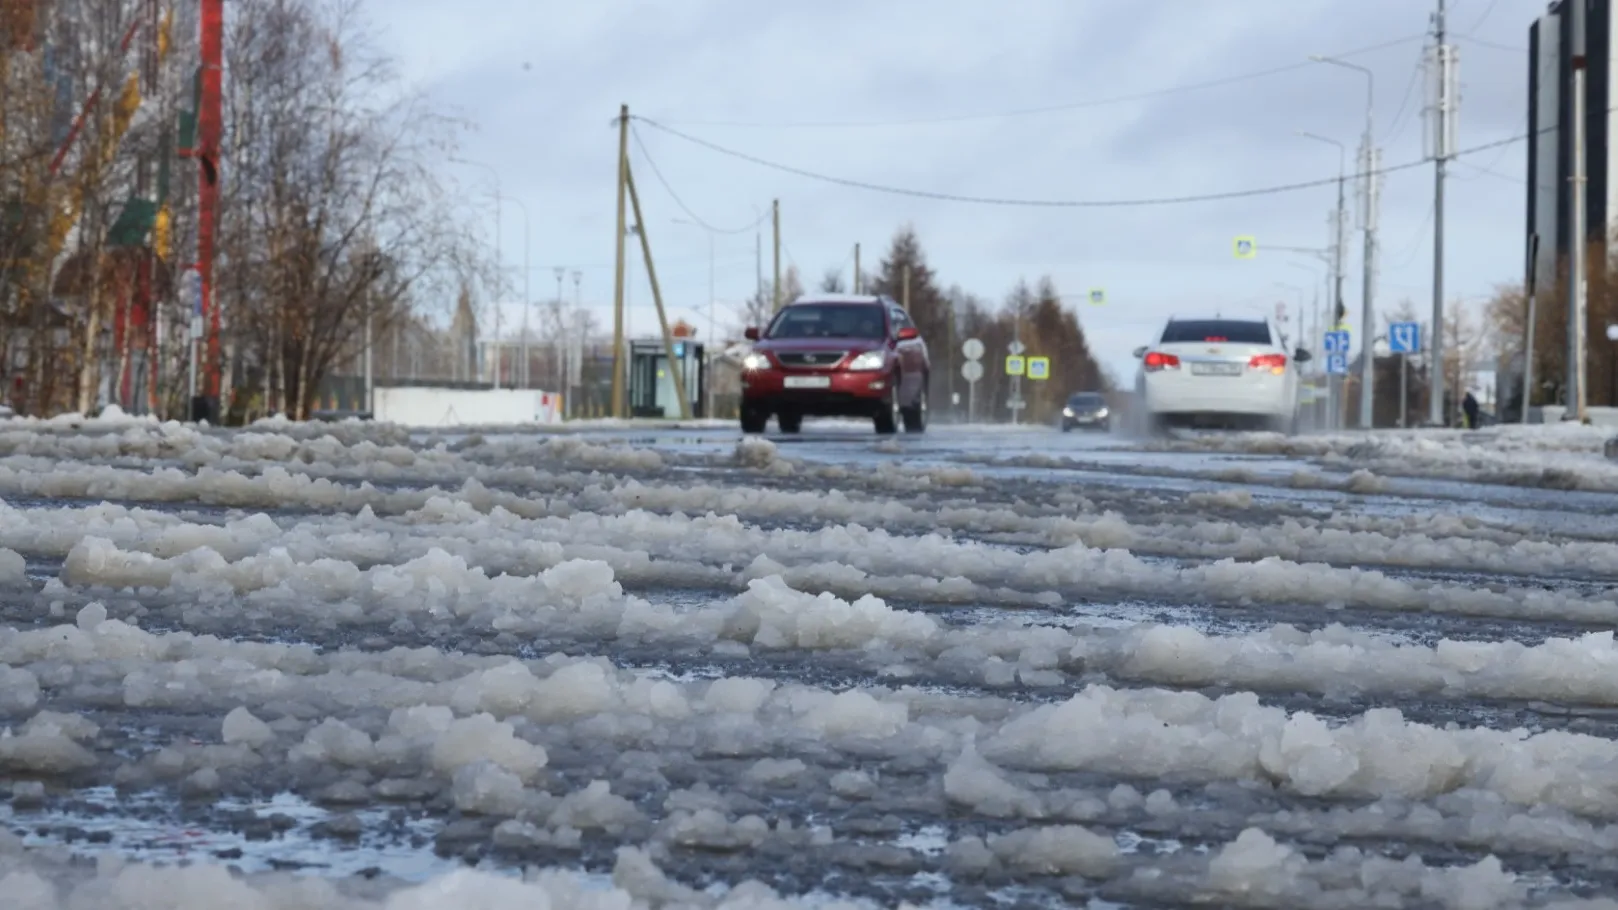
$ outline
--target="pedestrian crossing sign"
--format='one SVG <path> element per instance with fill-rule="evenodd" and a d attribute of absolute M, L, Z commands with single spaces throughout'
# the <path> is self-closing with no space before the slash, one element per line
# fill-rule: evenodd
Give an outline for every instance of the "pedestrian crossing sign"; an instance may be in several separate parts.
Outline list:
<path fill-rule="evenodd" d="M 1031 380 L 1048 380 L 1050 373 L 1050 361 L 1048 357 L 1033 357 L 1028 359 L 1027 366 L 1027 377 Z"/>
<path fill-rule="evenodd" d="M 1005 371 L 1007 376 L 1019 377 L 1025 375 L 1025 357 L 1018 355 L 1006 356 L 1005 365 Z"/>

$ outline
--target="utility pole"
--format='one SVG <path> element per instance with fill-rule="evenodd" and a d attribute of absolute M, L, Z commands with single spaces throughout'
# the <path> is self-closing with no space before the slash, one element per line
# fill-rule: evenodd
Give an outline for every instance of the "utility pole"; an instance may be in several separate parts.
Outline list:
<path fill-rule="evenodd" d="M 685 379 L 685 362 L 683 358 L 677 357 L 650 248 L 647 228 L 639 198 L 626 155 L 623 174 L 634 216 L 649 282 L 662 331 L 664 350 L 673 387 L 679 402 L 681 420 L 690 420 L 692 416 L 692 403 L 686 392 Z"/>
<path fill-rule="evenodd" d="M 563 389 L 564 405 L 568 416 L 578 417 L 579 409 L 572 391 L 576 385 L 583 395 L 583 361 L 585 353 L 585 323 L 582 306 L 582 270 L 574 269 L 571 274 L 575 290 L 575 308 L 568 322 L 577 323 L 579 332 L 578 343 L 570 365 L 570 373 Z"/>
<path fill-rule="evenodd" d="M 910 305 L 910 280 L 911 274 L 910 267 L 907 263 L 902 269 L 901 305 L 908 314 Z"/>
<path fill-rule="evenodd" d="M 1570 245 L 1567 380 L 1567 409 L 1582 424 L 1587 418 L 1586 283 L 1587 214 L 1586 209 L 1586 57 L 1587 39 L 1584 3 L 1572 3 L 1573 48 L 1572 53 L 1572 167 L 1569 241 Z"/>
<path fill-rule="evenodd" d="M 366 298 L 364 333 L 364 361 L 363 365 L 364 377 L 365 412 L 374 417 L 374 387 L 373 321 L 372 296 L 368 291 Z"/>
<path fill-rule="evenodd" d="M 1380 177 L 1380 151 L 1374 144 L 1374 73 L 1368 68 L 1334 58 L 1312 55 L 1312 60 L 1359 72 L 1366 80 L 1366 103 L 1364 133 L 1360 154 L 1360 213 L 1364 235 L 1363 292 L 1361 323 L 1361 391 L 1360 428 L 1369 429 L 1373 426 L 1375 317 L 1374 312 L 1375 259 Z"/>
<path fill-rule="evenodd" d="M 852 291 L 856 295 L 862 292 L 861 251 L 860 243 L 855 242 L 854 247 Z"/>
<path fill-rule="evenodd" d="M 1538 281 L 1537 266 L 1540 235 L 1537 231 L 1528 238 L 1525 288 L 1527 309 L 1525 329 L 1522 401 L 1520 423 L 1528 424 L 1530 419 L 1530 409 L 1534 384 L 1534 369 L 1535 337 L 1537 321 L 1537 299 Z"/>
<path fill-rule="evenodd" d="M 612 357 L 611 412 L 614 419 L 623 419 L 625 410 L 624 381 L 624 308 L 626 256 L 628 153 L 629 116 L 627 103 L 620 107 L 619 128 L 619 142 L 617 166 L 617 194 L 614 291 L 614 335 Z"/>
<path fill-rule="evenodd" d="M 708 274 L 708 338 L 703 347 L 705 353 L 702 380 L 705 391 L 703 417 L 712 420 L 713 414 L 714 395 L 711 366 L 719 354 L 715 315 L 716 281 L 715 256 L 716 250 L 715 233 L 707 230 L 709 251 Z"/>
<path fill-rule="evenodd" d="M 1364 200 L 1365 212 L 1361 330 L 1361 364 L 1360 429 L 1368 430 L 1373 428 L 1374 386 L 1374 346 L 1375 329 L 1374 301 L 1379 193 L 1379 178 L 1380 150 L 1374 147 L 1368 110 L 1365 142 L 1364 171 Z"/>
<path fill-rule="evenodd" d="M 1434 17 L 1433 80 L 1433 101 L 1429 111 L 1430 128 L 1429 133 L 1435 167 L 1432 329 L 1429 333 L 1430 381 L 1429 421 L 1434 425 L 1445 425 L 1446 380 L 1443 352 L 1444 308 L 1444 245 L 1445 205 L 1444 196 L 1447 160 L 1455 154 L 1456 124 L 1458 103 L 1457 55 L 1455 46 L 1447 44 L 1445 0 L 1437 0 L 1437 10 Z M 1572 6 L 1582 7 L 1582 1 Z"/>
<path fill-rule="evenodd" d="M 781 283 L 781 247 L 780 214 L 779 200 L 772 200 L 772 211 L 774 262 L 773 309 L 777 311 L 783 306 L 783 302 Z"/>
<path fill-rule="evenodd" d="M 566 268 L 562 266 L 555 266 L 554 271 L 557 290 L 556 299 L 557 335 L 555 345 L 555 352 L 558 376 L 558 391 L 564 395 L 566 391 L 567 363 L 567 339 L 566 322 L 564 318 L 565 304 L 563 296 L 563 286 Z"/>

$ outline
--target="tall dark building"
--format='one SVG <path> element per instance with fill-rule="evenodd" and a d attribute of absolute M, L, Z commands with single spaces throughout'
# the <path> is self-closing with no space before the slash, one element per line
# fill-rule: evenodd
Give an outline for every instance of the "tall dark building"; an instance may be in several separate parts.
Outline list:
<path fill-rule="evenodd" d="M 1613 163 L 1609 147 L 1613 109 L 1617 100 L 1611 54 L 1614 45 L 1612 0 L 1556 0 L 1529 29 L 1527 192 L 1527 239 L 1538 237 L 1538 257 L 1529 266 L 1539 288 L 1555 280 L 1556 266 L 1569 252 L 1569 205 L 1571 200 L 1572 130 L 1564 128 L 1572 119 L 1572 4 L 1584 3 L 1586 30 L 1586 198 L 1587 236 L 1591 239 L 1609 238 L 1618 209 L 1617 186 L 1610 178 Z"/>

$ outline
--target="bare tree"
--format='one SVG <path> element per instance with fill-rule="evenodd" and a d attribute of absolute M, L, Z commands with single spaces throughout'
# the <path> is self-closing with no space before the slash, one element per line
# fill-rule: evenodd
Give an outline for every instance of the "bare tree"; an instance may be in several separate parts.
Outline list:
<path fill-rule="evenodd" d="M 456 229 L 450 198 L 430 168 L 451 153 L 458 125 L 435 112 L 418 96 L 400 94 L 390 59 L 375 50 L 355 0 L 240 0 L 227 44 L 232 66 L 227 88 L 230 146 L 236 175 L 229 188 L 221 287 L 228 288 L 231 330 L 241 356 L 251 361 L 239 370 L 246 382 L 283 403 L 290 417 L 305 419 L 316 404 L 320 383 L 335 365 L 355 355 L 368 331 L 373 342 L 410 318 L 414 292 L 434 273 L 467 258 L 465 236 Z"/>

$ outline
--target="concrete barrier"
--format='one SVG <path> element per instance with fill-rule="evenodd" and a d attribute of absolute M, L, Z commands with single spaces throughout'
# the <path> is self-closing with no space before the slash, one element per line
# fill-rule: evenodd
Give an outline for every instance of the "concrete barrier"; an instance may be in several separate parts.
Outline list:
<path fill-rule="evenodd" d="M 489 389 L 475 390 L 422 386 L 375 388 L 375 420 L 412 427 L 433 428 L 468 426 L 488 426 L 561 423 L 563 412 L 561 394 L 534 389 Z"/>

